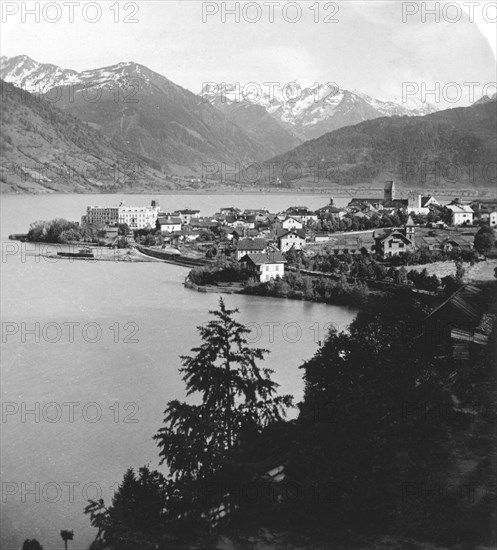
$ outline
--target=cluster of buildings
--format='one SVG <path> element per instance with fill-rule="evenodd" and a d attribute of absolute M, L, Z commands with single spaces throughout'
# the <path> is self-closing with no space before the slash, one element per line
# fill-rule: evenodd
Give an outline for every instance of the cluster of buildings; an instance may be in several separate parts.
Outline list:
<path fill-rule="evenodd" d="M 424 196 L 416 192 L 409 192 L 407 199 L 401 199 L 396 197 L 395 184 L 392 180 L 385 183 L 383 198 L 355 198 L 349 203 L 348 208 L 354 210 L 356 215 L 361 215 L 370 216 L 379 213 L 388 213 L 397 210 L 403 210 L 410 214 L 423 215 L 428 215 L 433 209 L 439 209 L 448 213 L 450 220 L 450 225 L 454 226 L 469 225 L 473 225 L 475 212 L 472 204 L 464 204 L 460 199 L 456 198 L 450 204 L 442 205 L 433 195 Z M 495 210 L 497 210 L 497 205 L 493 201 L 489 201 L 492 202 Z M 494 215 L 497 223 L 497 211 L 493 211 Z"/>
<path fill-rule="evenodd" d="M 497 201 L 484 200 L 464 205 L 458 198 L 443 206 L 432 196 L 423 196 L 414 192 L 409 193 L 407 199 L 397 198 L 393 180 L 385 183 L 383 198 L 353 198 L 346 207 L 337 207 L 332 198 L 328 204 L 314 211 L 304 206 L 293 206 L 280 213 L 272 213 L 265 209 L 247 209 L 243 211 L 234 207 L 224 207 L 212 216 L 200 216 L 200 210 L 188 208 L 171 212 L 161 212 L 158 201 L 152 201 L 150 206 L 126 206 L 122 201 L 118 207 L 88 207 L 82 223 L 99 225 L 108 227 L 126 223 L 131 230 L 146 229 L 159 229 L 167 242 L 175 243 L 196 241 L 202 232 L 215 231 L 221 238 L 221 246 L 236 247 L 236 259 L 263 282 L 283 275 L 286 261 L 284 255 L 292 250 L 307 249 L 317 251 L 325 249 L 338 255 L 349 254 L 376 253 L 387 258 L 420 248 L 436 251 L 450 251 L 457 247 L 473 248 L 473 234 L 462 231 L 441 231 L 448 228 L 445 222 L 432 223 L 432 230 L 416 226 L 411 215 L 404 227 L 391 227 L 360 231 L 325 233 L 316 230 L 315 224 L 321 220 L 334 221 L 357 218 L 368 218 L 394 213 L 400 210 L 413 215 L 427 215 L 433 210 L 444 211 L 444 218 L 452 226 L 472 226 L 475 215 L 488 221 L 492 227 L 497 226 Z"/>

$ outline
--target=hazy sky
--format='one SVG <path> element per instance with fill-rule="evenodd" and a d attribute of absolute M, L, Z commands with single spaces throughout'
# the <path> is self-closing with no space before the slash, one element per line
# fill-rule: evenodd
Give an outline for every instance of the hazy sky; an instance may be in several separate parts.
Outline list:
<path fill-rule="evenodd" d="M 403 82 L 413 99 L 423 99 L 423 89 L 432 90 L 439 81 L 441 93 L 440 103 L 447 106 L 461 92 L 463 105 L 469 102 L 467 82 L 475 82 L 475 99 L 479 99 L 486 84 L 496 81 L 497 2 L 474 2 L 474 22 L 469 21 L 468 8 L 460 2 L 439 3 L 439 23 L 434 16 L 422 12 L 427 7 L 434 7 L 434 3 L 392 1 L 274 2 L 272 8 L 262 2 L 211 2 L 176 0 L 142 2 L 71 2 L 72 8 L 62 2 L 23 2 L 2 0 L 1 54 L 9 56 L 26 54 L 36 60 L 78 70 L 90 69 L 132 60 L 145 65 L 198 94 L 204 82 L 268 82 L 286 83 L 298 79 L 321 83 L 334 82 L 345 88 L 363 92 L 378 98 L 402 101 Z M 238 4 L 240 13 L 240 22 L 224 10 L 235 9 Z M 39 5 L 39 21 L 25 10 L 36 9 Z M 433 95 L 425 95 L 426 100 L 436 104 L 437 98 Z M 254 21 L 260 15 L 260 20 L 252 23 L 244 20 L 244 15 Z M 487 91 L 494 94 L 495 86 L 487 86 Z M 336 19 L 335 23 L 324 22 L 325 18 Z M 274 8 L 274 22 L 269 21 Z M 69 21 L 72 9 L 74 22 Z"/>

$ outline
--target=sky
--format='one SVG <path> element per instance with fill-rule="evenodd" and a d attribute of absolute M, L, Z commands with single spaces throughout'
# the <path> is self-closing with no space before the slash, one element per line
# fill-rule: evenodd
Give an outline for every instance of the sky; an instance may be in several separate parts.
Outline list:
<path fill-rule="evenodd" d="M 466 2 L 423 2 L 391 0 L 269 2 L 222 2 L 171 0 L 126 2 L 106 1 L 44 2 L 3 0 L 0 46 L 1 55 L 10 56 L 25 54 L 37 61 L 77 70 L 93 69 L 125 61 L 140 63 L 197 94 L 205 83 L 239 82 L 242 86 L 252 81 L 267 90 L 266 82 L 278 82 L 281 86 L 296 79 L 324 84 L 330 82 L 350 90 L 362 92 L 377 98 L 396 101 L 427 101 L 442 107 L 466 105 L 479 98 L 486 92 L 492 95 L 496 90 L 497 2 L 477 1 L 469 8 Z"/>

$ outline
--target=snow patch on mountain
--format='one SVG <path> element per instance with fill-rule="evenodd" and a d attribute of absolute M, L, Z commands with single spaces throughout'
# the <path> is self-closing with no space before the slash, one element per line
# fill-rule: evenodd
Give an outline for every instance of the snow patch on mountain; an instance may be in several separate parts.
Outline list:
<path fill-rule="evenodd" d="M 322 127 L 322 133 L 340 127 L 383 116 L 415 116 L 428 114 L 439 110 L 433 106 L 426 103 L 416 102 L 401 104 L 391 101 L 384 101 L 359 92 L 344 90 L 334 83 L 320 84 L 302 80 L 295 80 L 283 86 L 275 86 L 271 93 L 267 86 L 245 86 L 238 84 L 208 85 L 203 88 L 200 95 L 214 105 L 238 103 L 250 103 L 260 105 L 273 117 L 303 133 L 318 131 L 317 127 Z"/>

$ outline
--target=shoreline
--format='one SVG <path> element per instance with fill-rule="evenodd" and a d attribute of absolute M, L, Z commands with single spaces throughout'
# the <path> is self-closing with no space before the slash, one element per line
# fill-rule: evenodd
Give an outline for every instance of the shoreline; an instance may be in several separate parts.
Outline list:
<path fill-rule="evenodd" d="M 212 285 L 198 285 L 194 283 L 190 280 L 188 275 L 185 279 L 183 283 L 183 287 L 202 293 L 208 293 L 231 294 L 245 294 L 244 288 L 238 285 L 233 288 L 229 283 L 224 286 Z"/>
<path fill-rule="evenodd" d="M 56 243 L 50 243 L 17 239 L 10 235 L 9 242 L 28 244 L 40 249 L 36 250 L 28 250 L 24 252 L 25 256 L 30 257 L 40 257 L 52 260 L 63 260 L 76 261 L 99 262 L 104 261 L 109 262 L 113 261 L 123 263 L 151 263 L 155 262 L 164 263 L 181 267 L 192 268 L 208 265 L 210 261 L 199 258 L 192 258 L 179 254 L 169 253 L 166 249 L 156 250 L 150 249 L 139 245 L 134 247 L 123 249 L 114 249 L 89 243 L 70 243 L 66 244 Z M 64 248 L 70 249 L 70 253 L 80 247 L 90 248 L 97 253 L 92 257 L 88 257 L 64 255 L 59 255 L 58 252 L 64 252 Z"/>

